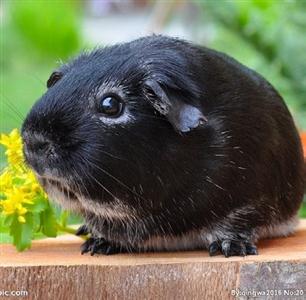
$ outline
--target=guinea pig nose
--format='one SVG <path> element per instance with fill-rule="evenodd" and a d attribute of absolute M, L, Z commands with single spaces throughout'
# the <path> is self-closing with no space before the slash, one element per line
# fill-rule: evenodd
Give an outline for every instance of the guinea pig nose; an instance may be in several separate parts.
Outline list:
<path fill-rule="evenodd" d="M 45 137 L 43 135 L 31 132 L 31 133 L 23 135 L 24 147 L 24 152 L 26 161 L 30 167 L 34 169 L 38 174 L 43 175 L 47 167 L 50 166 L 50 163 L 55 155 L 54 147 L 52 142 Z"/>
<path fill-rule="evenodd" d="M 45 141 L 46 142 L 42 142 L 40 141 L 35 144 L 34 143 L 34 148 L 35 152 L 39 153 L 38 154 L 47 152 L 50 148 L 50 143 Z"/>
<path fill-rule="evenodd" d="M 45 156 L 53 152 L 53 148 L 52 144 L 48 139 L 41 135 L 33 134 L 32 136 L 26 139 L 24 139 L 24 142 L 25 154 L 35 154 L 41 156 Z"/>

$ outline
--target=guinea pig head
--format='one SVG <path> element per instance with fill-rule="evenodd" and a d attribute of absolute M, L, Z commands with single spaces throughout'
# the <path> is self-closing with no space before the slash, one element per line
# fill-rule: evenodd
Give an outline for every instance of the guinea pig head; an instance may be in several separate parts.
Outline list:
<path fill-rule="evenodd" d="M 22 132 L 25 158 L 29 166 L 33 168 L 38 178 L 51 197 L 70 209 L 85 208 L 97 209 L 95 205 L 110 205 L 115 202 L 138 208 L 162 206 L 161 201 L 170 191 L 180 185 L 180 176 L 188 159 L 197 150 L 187 145 L 194 132 L 205 126 L 206 119 L 198 104 L 200 91 L 190 73 L 181 71 L 189 68 L 188 62 L 173 45 L 167 48 L 167 42 L 162 52 L 157 42 L 143 47 L 144 39 L 134 42 L 97 50 L 80 56 L 52 73 L 47 83 L 48 89 L 32 108 L 23 124 Z M 90 206 L 88 202 L 96 204 Z"/>

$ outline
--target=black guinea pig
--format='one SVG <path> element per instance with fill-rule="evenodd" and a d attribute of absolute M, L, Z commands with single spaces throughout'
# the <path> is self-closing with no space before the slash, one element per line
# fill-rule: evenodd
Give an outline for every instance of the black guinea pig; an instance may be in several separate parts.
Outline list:
<path fill-rule="evenodd" d="M 211 255 L 221 252 L 226 256 L 256 254 L 256 241 L 261 237 L 284 236 L 292 233 L 297 222 L 297 213 L 304 193 L 304 161 L 299 136 L 291 116 L 281 97 L 267 81 L 256 73 L 224 54 L 177 39 L 161 36 L 150 36 L 83 54 L 56 70 L 47 81 L 48 90 L 30 111 L 23 125 L 24 154 L 28 165 L 34 169 L 39 180 L 50 197 L 66 208 L 83 215 L 86 223 L 79 229 L 78 234 L 90 233 L 91 237 L 82 245 L 82 252 L 109 254 L 123 252 L 130 252 L 199 249 L 208 249 Z"/>

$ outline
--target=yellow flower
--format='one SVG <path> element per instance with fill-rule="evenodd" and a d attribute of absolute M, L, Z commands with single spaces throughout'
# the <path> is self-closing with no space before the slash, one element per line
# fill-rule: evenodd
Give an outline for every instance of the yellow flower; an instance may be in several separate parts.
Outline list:
<path fill-rule="evenodd" d="M 26 193 L 25 193 L 20 189 L 14 187 L 13 189 L 9 191 L 5 194 L 6 198 L 6 199 L 1 201 L 0 203 L 2 207 L 3 213 L 6 215 L 10 215 L 15 213 L 19 216 L 24 216 L 22 215 L 26 214 L 27 210 L 23 205 L 24 204 L 33 204 L 33 202 Z"/>
<path fill-rule="evenodd" d="M 17 129 L 14 129 L 9 135 L 2 134 L 0 140 L 0 144 L 4 145 L 7 148 L 6 153 L 9 165 L 5 168 L 0 176 L 0 193 L 2 200 L 0 198 L 0 208 L 3 214 L 8 215 L 17 214 L 19 223 L 25 223 L 26 220 L 24 216 L 28 210 L 24 205 L 26 204 L 30 205 L 34 203 L 33 201 L 37 195 L 42 195 L 47 201 L 47 196 L 39 184 L 33 172 L 26 167 L 23 162 L 22 141 Z"/>
<path fill-rule="evenodd" d="M 11 172 L 6 168 L 0 176 L 0 193 L 5 193 L 6 191 L 7 190 L 12 188 L 13 177 Z"/>
<path fill-rule="evenodd" d="M 5 153 L 7 157 L 9 164 L 13 167 L 19 168 L 23 161 L 22 140 L 20 135 L 17 129 L 13 129 L 10 134 L 6 135 L 7 134 L 1 134 L 0 139 L 0 144 L 4 145 L 7 149 Z"/>

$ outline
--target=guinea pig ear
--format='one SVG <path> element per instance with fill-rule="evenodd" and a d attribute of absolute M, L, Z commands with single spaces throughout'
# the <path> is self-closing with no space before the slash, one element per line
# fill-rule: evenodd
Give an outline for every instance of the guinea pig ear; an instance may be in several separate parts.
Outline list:
<path fill-rule="evenodd" d="M 56 71 L 52 73 L 49 78 L 47 82 L 47 88 L 49 88 L 54 85 L 57 81 L 61 79 L 63 75 L 61 72 Z"/>
<path fill-rule="evenodd" d="M 177 131 L 181 133 L 185 133 L 190 131 L 202 125 L 207 122 L 207 119 L 197 107 L 191 104 L 187 104 L 180 99 L 180 93 L 178 92 L 167 90 L 167 94 L 164 90 L 159 83 L 153 80 L 147 80 L 145 83 L 145 88 L 147 97 L 155 109 L 161 114 L 166 116 L 169 121 Z"/>

